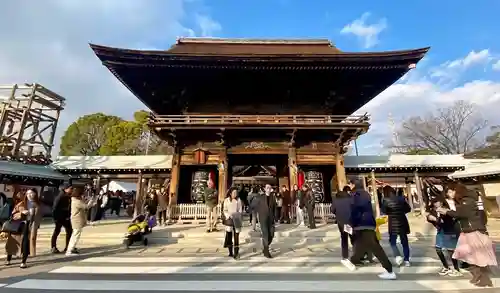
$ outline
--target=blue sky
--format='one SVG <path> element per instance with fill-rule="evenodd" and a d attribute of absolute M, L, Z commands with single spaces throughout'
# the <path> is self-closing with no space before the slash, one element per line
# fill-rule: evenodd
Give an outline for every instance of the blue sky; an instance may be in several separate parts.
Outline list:
<path fill-rule="evenodd" d="M 180 36 L 202 36 L 246 38 L 328 38 L 342 51 L 376 51 L 432 47 L 427 57 L 411 73 L 360 110 L 372 113 L 372 130 L 360 139 L 361 154 L 376 154 L 384 151 L 380 146 L 381 142 L 391 140 L 387 116 L 392 115 L 397 124 L 404 116 L 424 114 L 436 107 L 445 107 L 455 101 L 463 99 L 477 104 L 479 112 L 489 119 L 491 124 L 500 123 L 495 111 L 500 102 L 500 41 L 498 37 L 500 1 L 475 1 L 395 1 L 259 0 L 246 1 L 224 0 L 154 0 L 146 1 L 124 0 L 45 0 L 19 0 L 4 3 L 0 12 L 0 83 L 39 82 L 67 97 L 68 103 L 59 128 L 59 136 L 77 116 L 98 111 L 127 117 L 143 106 L 101 66 L 88 47 L 88 42 L 121 47 L 166 49 Z M 22 21 L 18 19 L 43 19 L 44 21 Z"/>

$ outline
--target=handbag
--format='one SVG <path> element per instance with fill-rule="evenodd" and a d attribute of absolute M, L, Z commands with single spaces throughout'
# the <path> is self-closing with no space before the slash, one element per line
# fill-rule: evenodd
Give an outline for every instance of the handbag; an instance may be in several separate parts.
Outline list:
<path fill-rule="evenodd" d="M 13 234 L 22 234 L 25 224 L 25 222 L 20 220 L 17 220 L 9 219 L 2 225 L 2 229 L 1 232 L 3 232 Z"/>

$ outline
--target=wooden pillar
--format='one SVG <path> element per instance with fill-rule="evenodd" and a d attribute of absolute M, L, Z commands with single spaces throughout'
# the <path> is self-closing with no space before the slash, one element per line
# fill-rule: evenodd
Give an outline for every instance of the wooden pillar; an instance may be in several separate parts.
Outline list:
<path fill-rule="evenodd" d="M 418 171 L 415 171 L 414 174 L 414 181 L 416 186 L 418 201 L 419 199 L 420 213 L 422 215 L 424 215 L 425 211 L 425 204 L 423 198 L 423 194 L 421 178 L 419 176 Z"/>
<path fill-rule="evenodd" d="M 289 188 L 291 191 L 294 185 L 298 185 L 298 170 L 296 156 L 296 149 L 295 147 L 291 147 L 289 148 L 288 159 L 289 181 Z"/>
<path fill-rule="evenodd" d="M 228 179 L 229 167 L 227 155 L 227 149 L 225 149 L 219 154 L 218 175 L 218 187 L 219 203 L 223 202 L 227 192 L 228 186 Z"/>
<path fill-rule="evenodd" d="M 339 153 L 336 157 L 336 174 L 338 186 L 338 191 L 342 191 L 343 189 L 347 184 L 347 180 L 344 163 L 344 157 L 343 155 Z"/>
<path fill-rule="evenodd" d="M 141 171 L 139 171 L 139 174 L 137 182 L 136 193 L 134 208 L 134 218 L 138 215 L 142 213 L 143 199 L 144 194 L 143 181 L 143 175 Z"/>
<path fill-rule="evenodd" d="M 405 192 L 407 197 L 408 203 L 410 205 L 412 212 L 414 209 L 413 196 L 411 190 L 411 183 L 406 182 Z"/>
<path fill-rule="evenodd" d="M 180 150 L 176 147 L 173 155 L 172 158 L 171 176 L 170 180 L 169 193 L 169 206 L 173 206 L 177 205 L 178 199 L 178 189 L 180 173 L 180 166 L 181 168 L 180 159 Z"/>
<path fill-rule="evenodd" d="M 360 178 L 361 182 L 362 180 L 363 188 L 364 190 L 368 191 L 367 182 L 367 180 L 366 176 L 362 175 Z"/>
<path fill-rule="evenodd" d="M 95 181 L 95 185 L 94 188 L 95 186 L 96 195 L 100 194 L 101 188 L 101 177 L 99 173 L 99 171 L 97 177 Z"/>
<path fill-rule="evenodd" d="M 372 170 L 370 174 L 371 176 L 371 180 L 372 194 L 375 207 L 375 213 L 376 217 L 379 217 L 381 213 L 380 212 L 380 207 L 378 198 L 377 185 L 376 181 L 375 172 L 373 171 Z"/>

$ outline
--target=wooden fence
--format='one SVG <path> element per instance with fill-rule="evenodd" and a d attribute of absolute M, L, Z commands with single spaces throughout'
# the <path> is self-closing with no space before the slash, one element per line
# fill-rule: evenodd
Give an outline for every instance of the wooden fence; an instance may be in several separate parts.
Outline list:
<path fill-rule="evenodd" d="M 177 221 L 178 223 L 187 222 L 205 222 L 206 216 L 206 204 L 179 204 L 174 206 L 170 212 L 170 217 L 169 217 L 171 221 Z M 315 210 L 314 214 L 317 221 L 323 222 L 327 222 L 334 218 L 330 211 L 331 203 L 321 203 L 315 205 Z M 296 218 L 296 214 L 297 206 L 293 205 L 291 208 L 291 218 L 294 219 Z M 219 205 L 217 206 L 219 216 L 221 213 L 221 206 Z"/>

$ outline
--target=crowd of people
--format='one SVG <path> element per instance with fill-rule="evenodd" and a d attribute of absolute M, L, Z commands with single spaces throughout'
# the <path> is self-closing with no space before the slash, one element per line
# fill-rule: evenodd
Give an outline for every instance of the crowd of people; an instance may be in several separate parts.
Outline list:
<path fill-rule="evenodd" d="M 389 243 L 397 266 L 411 266 L 410 259 L 410 247 L 408 237 L 410 233 L 410 226 L 406 215 L 411 211 L 410 207 L 403 196 L 398 195 L 394 188 L 385 185 L 382 189 L 383 197 L 381 205 L 385 220 L 376 219 L 374 214 L 370 196 L 357 181 L 353 180 L 337 195 L 332 205 L 332 211 L 336 216 L 338 227 L 341 234 L 342 264 L 351 270 L 368 262 L 375 262 L 374 256 L 386 271 L 378 276 L 383 279 L 396 279 L 392 263 L 381 246 L 378 226 L 383 223 L 388 222 Z M 439 196 L 431 197 L 426 212 L 427 221 L 436 227 L 435 250 L 443 266 L 438 275 L 455 277 L 462 276 L 462 270 L 467 269 L 472 275 L 471 283 L 479 287 L 493 287 L 490 277 L 490 267 L 497 266 L 497 259 L 492 241 L 489 237 L 486 226 L 486 217 L 479 194 L 462 184 L 454 183 L 445 187 Z M 349 258 L 348 242 L 349 238 L 353 247 L 353 255 Z M 403 251 L 402 255 L 398 248 L 397 241 L 399 237 Z M 445 253 L 451 259 L 452 265 L 451 269 Z"/>

